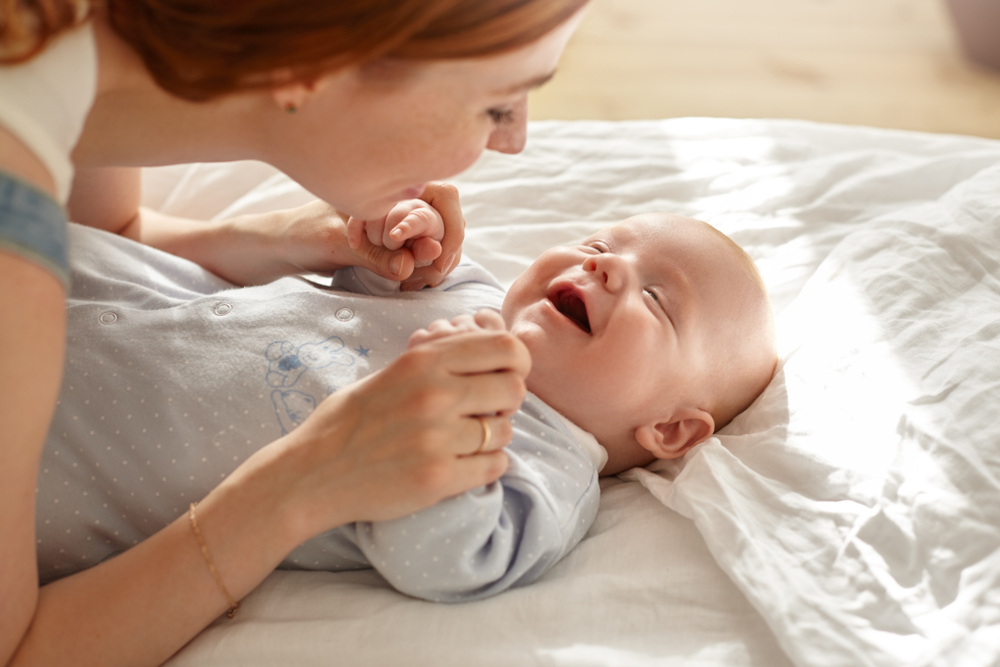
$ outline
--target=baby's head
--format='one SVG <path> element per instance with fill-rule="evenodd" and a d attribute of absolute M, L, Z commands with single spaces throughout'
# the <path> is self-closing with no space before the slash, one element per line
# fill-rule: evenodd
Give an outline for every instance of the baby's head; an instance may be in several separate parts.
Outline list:
<path fill-rule="evenodd" d="M 504 301 L 502 313 L 510 330 L 529 348 L 533 366 L 527 381 L 528 389 L 596 437 L 608 451 L 609 459 L 602 473 L 610 474 L 660 458 L 676 458 L 709 436 L 750 405 L 771 380 L 777 361 L 773 317 L 767 292 L 751 259 L 729 238 L 703 222 L 671 214 L 656 213 L 635 216 L 595 234 L 579 245 L 551 248 L 514 282 Z"/>

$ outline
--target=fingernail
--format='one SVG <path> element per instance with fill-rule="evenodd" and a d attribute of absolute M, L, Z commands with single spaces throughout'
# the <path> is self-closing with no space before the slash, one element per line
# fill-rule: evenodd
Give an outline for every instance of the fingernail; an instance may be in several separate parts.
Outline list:
<path fill-rule="evenodd" d="M 402 254 L 397 254 L 391 259 L 390 264 L 390 269 L 393 275 L 400 275 L 402 267 L 403 259 Z"/>
<path fill-rule="evenodd" d="M 452 268 L 452 264 L 455 258 L 455 254 L 454 253 L 445 258 L 439 265 L 440 267 L 439 272 L 446 274 L 450 272 Z"/>

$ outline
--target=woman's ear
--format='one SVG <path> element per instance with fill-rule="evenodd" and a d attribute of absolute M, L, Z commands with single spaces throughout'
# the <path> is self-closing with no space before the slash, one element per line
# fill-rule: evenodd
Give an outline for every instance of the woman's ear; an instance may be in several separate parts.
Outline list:
<path fill-rule="evenodd" d="M 271 93 L 272 97 L 279 109 L 292 114 L 303 108 L 311 93 L 309 85 L 297 82 L 286 84 L 272 88 Z"/>
<path fill-rule="evenodd" d="M 715 430 L 714 420 L 708 412 L 698 409 L 687 409 L 666 421 L 640 426 L 635 432 L 635 437 L 639 444 L 659 459 L 671 459 L 680 457 L 697 444 L 709 438 Z"/>
<path fill-rule="evenodd" d="M 295 113 L 302 109 L 321 86 L 322 79 L 310 80 L 296 79 L 293 70 L 286 68 L 271 71 L 272 86 L 270 90 L 272 98 L 280 109 L 288 113 Z"/>

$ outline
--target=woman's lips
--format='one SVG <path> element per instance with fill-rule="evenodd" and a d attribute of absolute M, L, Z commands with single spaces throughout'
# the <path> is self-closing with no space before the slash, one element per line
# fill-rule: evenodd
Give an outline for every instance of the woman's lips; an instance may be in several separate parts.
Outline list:
<path fill-rule="evenodd" d="M 427 184 L 421 184 L 419 185 L 410 187 L 400 192 L 400 199 L 403 200 L 419 198 L 425 189 Z"/>
<path fill-rule="evenodd" d="M 558 312 L 559 312 L 587 334 L 592 334 L 585 301 L 582 297 L 575 289 L 567 287 L 555 291 L 549 298 Z"/>

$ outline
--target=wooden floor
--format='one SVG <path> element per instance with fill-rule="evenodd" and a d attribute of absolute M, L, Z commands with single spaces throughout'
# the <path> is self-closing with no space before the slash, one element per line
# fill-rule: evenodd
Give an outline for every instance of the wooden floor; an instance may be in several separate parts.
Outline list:
<path fill-rule="evenodd" d="M 944 0 L 591 0 L 587 15 L 563 56 L 556 79 L 532 95 L 532 119 L 598 119 L 613 120 L 691 116 L 792 118 L 1000 138 L 1000 72 L 970 63 L 964 56 Z"/>

